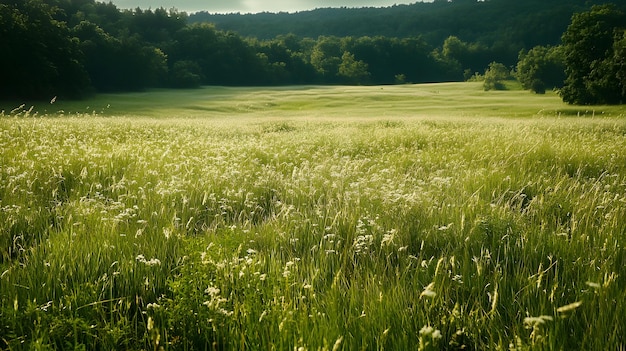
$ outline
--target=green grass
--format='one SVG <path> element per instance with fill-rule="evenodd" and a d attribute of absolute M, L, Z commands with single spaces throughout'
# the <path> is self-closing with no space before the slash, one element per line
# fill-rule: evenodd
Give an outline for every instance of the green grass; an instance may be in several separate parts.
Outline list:
<path fill-rule="evenodd" d="M 243 117 L 278 118 L 312 117 L 330 119 L 350 117 L 355 118 L 405 118 L 438 116 L 445 117 L 518 117 L 599 116 L 603 115 L 622 116 L 625 110 L 618 106 L 601 106 L 585 107 L 565 105 L 553 91 L 541 96 L 518 90 L 492 91 L 482 91 L 482 82 L 460 84 L 456 83 L 365 87 L 343 86 L 308 86 L 265 88 L 245 88 L 207 87 L 191 90 L 154 90 L 140 93 L 102 94 L 86 101 L 65 101 L 58 99 L 53 103 L 26 101 L 0 102 L 0 109 L 6 116 L 11 110 L 26 111 L 32 108 L 29 114 L 87 115 L 171 118 Z"/>
<path fill-rule="evenodd" d="M 376 87 L 219 88 L 101 96 L 84 102 L 58 102 L 0 118 L 0 348 L 5 349 L 278 349 L 342 349 L 599 350 L 623 348 L 626 322 L 626 253 L 626 123 L 624 106 L 575 107 L 562 104 L 556 95 L 535 96 L 521 91 L 483 92 L 479 83 Z M 41 116 L 53 106 L 66 112 Z"/>

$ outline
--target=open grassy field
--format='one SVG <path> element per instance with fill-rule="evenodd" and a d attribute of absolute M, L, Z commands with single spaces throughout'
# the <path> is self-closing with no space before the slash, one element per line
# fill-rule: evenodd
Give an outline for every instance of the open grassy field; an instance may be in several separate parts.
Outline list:
<path fill-rule="evenodd" d="M 479 83 L 369 87 L 209 88 L 194 90 L 101 95 L 88 101 L 3 106 L 0 121 L 0 349 L 291 350 L 617 350 L 626 348 L 626 106 L 565 106 L 553 92 L 542 96 L 521 91 L 483 92 Z"/>

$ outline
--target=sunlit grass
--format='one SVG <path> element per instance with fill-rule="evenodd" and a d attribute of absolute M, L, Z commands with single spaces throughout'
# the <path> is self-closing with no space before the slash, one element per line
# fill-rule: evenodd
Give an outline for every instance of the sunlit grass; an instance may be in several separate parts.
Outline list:
<path fill-rule="evenodd" d="M 623 116 L 625 110 L 617 106 L 603 106 L 583 107 L 564 104 L 554 91 L 540 96 L 517 90 L 483 91 L 481 83 L 473 83 L 447 83 L 366 87 L 342 86 L 313 86 L 253 88 L 207 87 L 190 90 L 154 90 L 140 93 L 102 94 L 85 101 L 65 101 L 57 98 L 54 103 L 25 101 L 0 102 L 0 110 L 6 114 L 22 105 L 17 111 L 30 111 L 30 115 L 37 114 L 55 114 L 70 115 L 79 114 L 107 116 L 157 117 L 162 118 L 217 118 L 221 117 L 296 118 L 309 117 L 329 119 L 344 118 L 377 118 L 454 117 L 567 117 L 575 116 L 582 117 Z"/>
<path fill-rule="evenodd" d="M 468 83 L 421 86 L 374 87 L 303 87 L 295 90 L 214 88 L 200 91 L 98 96 L 112 106 L 101 116 L 22 116 L 0 118 L 0 348 L 173 349 L 422 349 L 617 349 L 624 346 L 626 293 L 624 241 L 626 237 L 626 126 L 621 107 L 597 108 L 578 117 L 554 95 L 536 96 L 517 91 L 486 93 Z"/>

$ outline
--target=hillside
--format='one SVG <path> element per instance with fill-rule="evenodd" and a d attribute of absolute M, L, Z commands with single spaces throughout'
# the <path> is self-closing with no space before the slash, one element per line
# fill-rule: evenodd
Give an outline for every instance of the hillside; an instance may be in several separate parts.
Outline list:
<path fill-rule="evenodd" d="M 254 37 L 260 39 L 269 39 L 289 33 L 302 37 L 316 38 L 320 36 L 381 36 L 402 38 L 420 36 L 433 46 L 437 46 L 450 35 L 456 36 L 467 42 L 479 42 L 487 45 L 512 46 L 523 48 L 530 48 L 537 45 L 557 44 L 562 34 L 567 27 L 573 13 L 589 10 L 593 4 L 614 3 L 622 8 L 626 7 L 623 1 L 615 0 L 529 0 L 525 1 L 505 0 L 477 1 L 457 0 L 451 2 L 437 1 L 430 3 L 419 2 L 409 5 L 399 5 L 382 8 L 325 8 L 294 13 L 224 14 L 212 14 L 205 12 L 191 14 L 188 19 L 188 23 L 207 22 L 214 23 L 218 29 L 235 32 L 245 37 Z"/>

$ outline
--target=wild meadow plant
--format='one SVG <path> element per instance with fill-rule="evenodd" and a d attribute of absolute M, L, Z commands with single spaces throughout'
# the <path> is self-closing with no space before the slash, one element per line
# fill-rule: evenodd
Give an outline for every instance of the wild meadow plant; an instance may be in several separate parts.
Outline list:
<path fill-rule="evenodd" d="M 548 118 L 498 119 L 424 117 L 384 119 L 317 120 L 313 118 L 264 120 L 251 117 L 182 120 L 121 117 L 0 118 L 0 349 L 157 349 L 176 350 L 235 349 L 317 350 L 390 349 L 447 350 L 618 349 L 625 346 L 626 287 L 624 242 L 626 237 L 626 123 L 621 119 Z"/>

